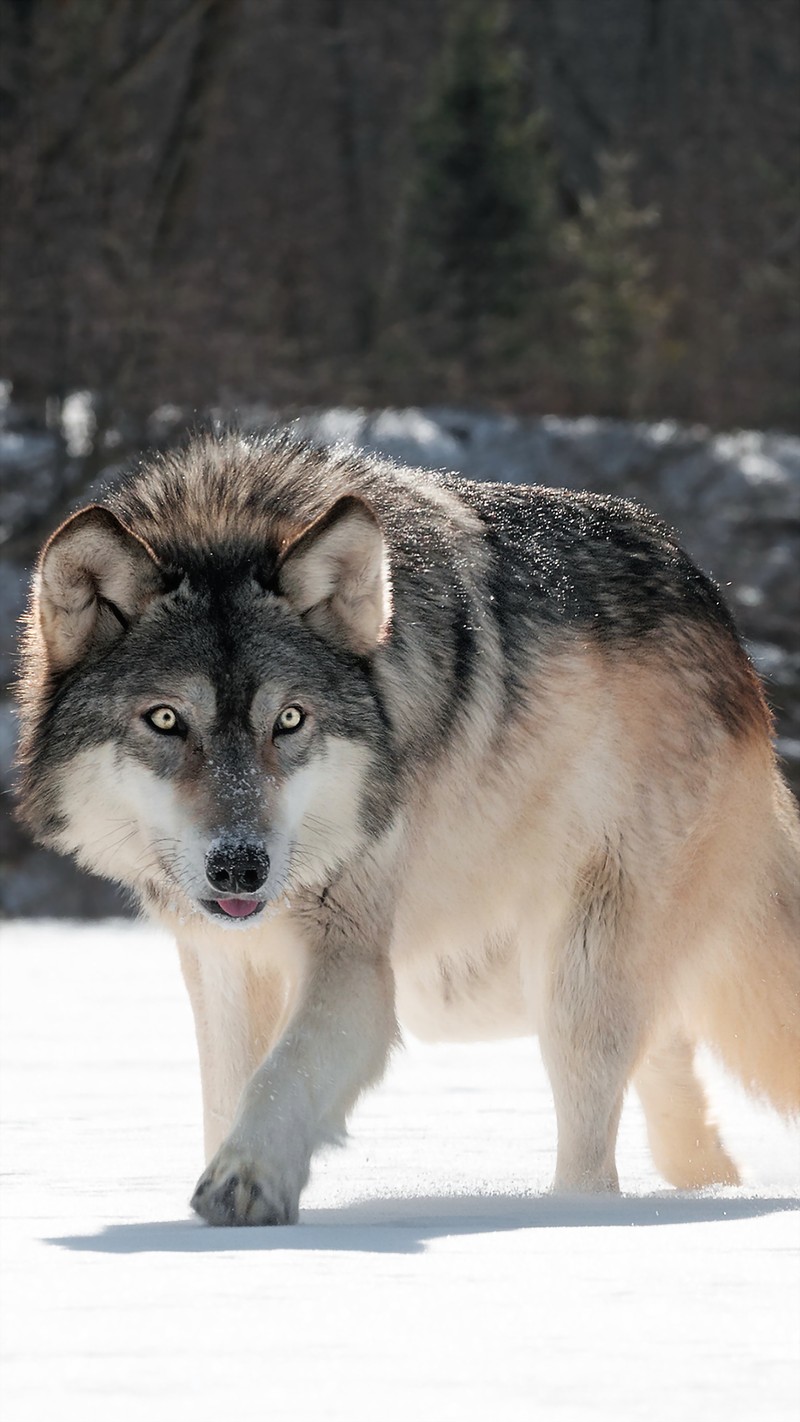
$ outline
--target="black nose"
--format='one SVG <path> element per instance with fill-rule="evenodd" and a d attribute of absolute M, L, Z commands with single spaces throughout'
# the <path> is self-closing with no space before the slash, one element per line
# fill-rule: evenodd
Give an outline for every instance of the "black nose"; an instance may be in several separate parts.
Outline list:
<path fill-rule="evenodd" d="M 268 876 L 270 862 L 268 856 L 261 846 L 255 843 L 227 842 L 214 847 L 206 856 L 206 873 L 209 883 L 214 889 L 226 894 L 253 893 L 261 887 Z"/>

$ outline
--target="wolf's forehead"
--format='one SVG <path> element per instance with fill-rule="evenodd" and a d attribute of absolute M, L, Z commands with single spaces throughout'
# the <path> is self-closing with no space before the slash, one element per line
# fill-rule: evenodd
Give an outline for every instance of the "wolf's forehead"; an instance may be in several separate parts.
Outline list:
<path fill-rule="evenodd" d="M 246 688 L 249 702 L 260 681 L 291 679 L 308 659 L 296 645 L 298 633 L 278 598 L 233 584 L 217 596 L 190 589 L 155 611 L 151 622 L 144 621 L 137 651 L 140 665 L 148 661 L 153 670 L 172 672 L 207 688 L 203 694 L 216 696 L 217 705 L 235 690 L 238 701 Z"/>
<path fill-rule="evenodd" d="M 196 722 L 208 728 L 230 719 L 234 708 L 255 726 L 266 717 L 274 717 L 274 706 L 276 699 L 287 693 L 284 677 L 238 678 L 230 675 L 232 668 L 228 667 L 218 675 L 197 673 L 190 675 L 156 676 L 148 687 L 148 698 L 161 699 L 190 716 Z"/>
<path fill-rule="evenodd" d="M 182 675 L 173 673 L 168 680 L 164 677 L 156 678 L 159 684 L 152 687 L 154 695 L 162 691 L 165 700 L 176 701 L 198 714 L 204 722 L 212 723 L 216 717 L 218 700 L 217 692 L 211 677 L 202 674 Z M 163 679 L 164 686 L 159 686 Z"/>

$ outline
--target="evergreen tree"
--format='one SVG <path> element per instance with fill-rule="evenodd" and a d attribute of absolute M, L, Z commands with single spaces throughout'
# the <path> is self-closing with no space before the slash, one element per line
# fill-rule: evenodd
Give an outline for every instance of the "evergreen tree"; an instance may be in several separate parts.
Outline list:
<path fill-rule="evenodd" d="M 623 417 L 642 415 L 657 377 L 664 329 L 669 311 L 669 302 L 655 293 L 654 264 L 644 245 L 646 234 L 659 220 L 653 208 L 637 208 L 631 194 L 631 156 L 603 154 L 599 160 L 600 182 L 596 195 L 582 199 L 580 217 L 568 231 L 568 242 L 577 270 L 571 292 L 574 319 L 577 330 L 575 368 L 583 406 L 601 414 Z"/>
<path fill-rule="evenodd" d="M 527 346 L 546 320 L 549 259 L 554 222 L 551 179 L 539 118 L 526 112 L 517 58 L 505 37 L 505 6 L 488 0 L 466 0 L 459 4 L 432 95 L 416 131 L 418 159 L 408 243 L 409 294 L 417 316 L 416 333 L 426 350 L 475 387 L 484 373 L 494 389 L 512 363 L 525 367 Z"/>

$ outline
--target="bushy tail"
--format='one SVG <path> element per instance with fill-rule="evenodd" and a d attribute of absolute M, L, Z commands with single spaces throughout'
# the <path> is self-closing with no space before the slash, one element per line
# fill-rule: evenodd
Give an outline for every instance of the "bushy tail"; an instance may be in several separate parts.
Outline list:
<path fill-rule="evenodd" d="M 800 818 L 792 795 L 776 772 L 775 797 L 764 844 L 752 846 L 751 887 L 746 906 L 737 915 L 735 936 L 722 962 L 715 954 L 705 986 L 697 1030 L 751 1093 L 766 1099 L 781 1113 L 800 1116 Z"/>

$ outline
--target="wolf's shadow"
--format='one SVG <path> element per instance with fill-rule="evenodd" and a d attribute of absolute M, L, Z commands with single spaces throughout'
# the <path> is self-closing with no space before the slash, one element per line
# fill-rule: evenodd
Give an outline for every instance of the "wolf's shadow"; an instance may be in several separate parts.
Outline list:
<path fill-rule="evenodd" d="M 70 1250 L 114 1254 L 222 1252 L 292 1250 L 405 1254 L 423 1252 L 428 1242 L 440 1238 L 540 1229 L 623 1228 L 685 1225 L 740 1220 L 800 1209 L 799 1197 L 770 1198 L 720 1193 L 696 1194 L 667 1191 L 642 1197 L 589 1198 L 585 1197 L 470 1195 L 388 1198 L 357 1201 L 337 1207 L 303 1210 L 297 1226 L 227 1228 L 211 1227 L 193 1219 L 109 1225 L 97 1234 L 54 1237 L 45 1241 Z"/>

